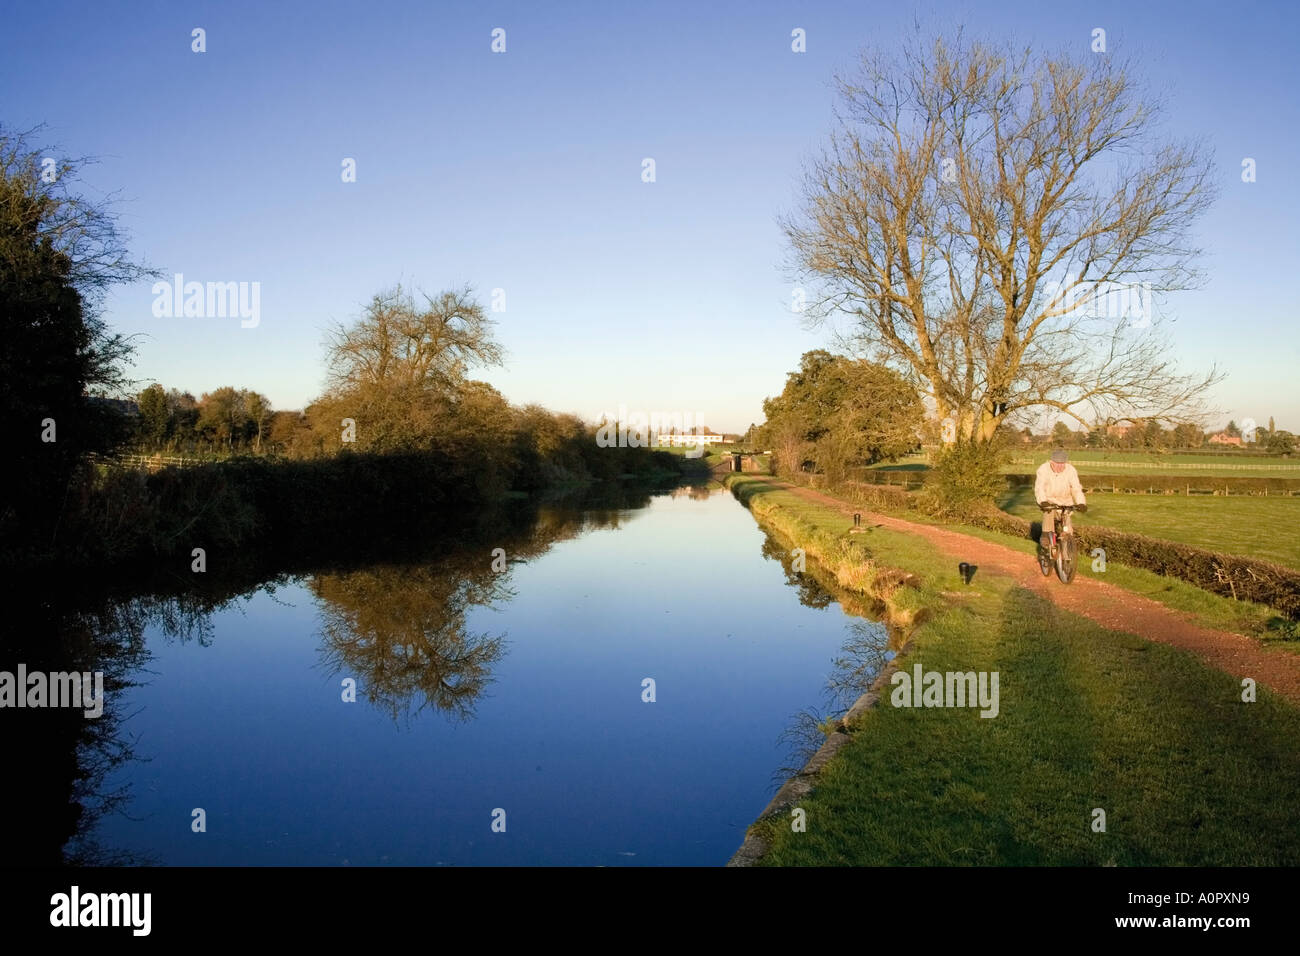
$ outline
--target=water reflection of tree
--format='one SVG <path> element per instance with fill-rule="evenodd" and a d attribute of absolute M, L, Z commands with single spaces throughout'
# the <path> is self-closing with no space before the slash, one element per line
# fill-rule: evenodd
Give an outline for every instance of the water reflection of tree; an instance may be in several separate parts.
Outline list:
<path fill-rule="evenodd" d="M 124 812 L 130 796 L 128 783 L 109 789 L 107 779 L 130 762 L 142 760 L 135 752 L 135 739 L 126 732 L 130 716 L 121 712 L 118 702 L 129 688 L 142 686 L 153 656 L 148 650 L 145 635 L 149 628 L 167 640 L 191 641 L 206 647 L 212 639 L 212 613 L 231 602 L 226 595 L 197 592 L 108 598 L 87 607 L 62 613 L 57 623 L 61 645 L 80 671 L 104 672 L 104 712 L 98 719 L 83 719 L 80 711 L 72 712 L 83 722 L 75 752 L 75 771 L 69 796 L 77 809 L 74 831 L 63 849 L 64 862 L 70 865 L 141 865 L 157 862 L 143 855 L 106 847 L 95 836 L 95 823 L 110 813 Z"/>
<path fill-rule="evenodd" d="M 64 848 L 64 860 L 71 865 L 137 865 L 155 862 L 141 855 L 107 847 L 94 837 L 97 821 L 111 813 L 121 812 L 129 799 L 129 784 L 109 788 L 106 781 L 127 763 L 138 760 L 133 748 L 134 742 L 122 725 L 130 716 L 122 713 L 117 703 L 124 692 L 143 683 L 135 677 L 145 672 L 152 657 L 145 643 L 145 629 L 161 615 L 176 624 L 190 616 L 165 606 L 171 602 L 147 599 L 108 602 L 90 611 L 68 615 L 61 624 L 66 648 L 71 649 L 79 670 L 104 672 L 104 710 L 100 718 L 85 720 L 75 750 L 75 770 L 70 791 L 70 802 L 79 808 L 74 830 Z"/>
<path fill-rule="evenodd" d="M 15 866 L 128 865 L 157 862 L 147 857 L 102 845 L 96 824 L 106 815 L 127 810 L 130 785 L 112 786 L 112 778 L 140 756 L 121 702 L 125 692 L 148 681 L 150 660 L 145 634 L 206 646 L 213 641 L 212 613 L 259 592 L 271 593 L 315 569 L 287 564 L 274 569 L 252 562 L 197 581 L 158 575 L 148 582 L 149 593 L 79 587 L 71 580 L 10 581 L 12 593 L 0 631 L 0 670 L 57 671 L 104 672 L 104 713 L 95 720 L 72 708 L 7 708 L 0 712 L 0 818 L 6 830 L 3 861 Z M 339 542 L 337 557 L 372 570 L 318 574 L 322 601 L 337 614 L 337 621 L 360 629 L 339 633 L 340 648 L 373 665 L 387 681 L 391 701 L 399 703 L 404 682 L 427 703 L 429 676 L 401 672 L 419 658 L 439 661 L 444 678 L 435 690 L 456 709 L 472 705 L 501 654 L 499 639 L 466 636 L 463 615 L 472 607 L 505 599 L 507 575 L 490 572 L 491 547 L 502 546 L 513 563 L 542 554 L 554 543 L 592 528 L 617 528 L 650 500 L 650 490 L 606 486 L 590 499 L 523 508 L 507 517 L 483 515 L 482 544 L 457 543 L 461 557 L 428 562 L 429 547 L 447 548 L 446 542 L 410 542 L 412 568 L 372 567 L 370 554 L 358 555 L 354 543 Z M 378 653 L 379 641 L 387 641 L 388 656 Z"/>
<path fill-rule="evenodd" d="M 895 641 L 885 626 L 880 621 L 854 620 L 848 626 L 849 635 L 834 662 L 827 684 L 827 706 L 835 712 L 842 714 L 850 708 L 884 669 L 895 652 Z"/>
<path fill-rule="evenodd" d="M 894 641 L 885 625 L 876 621 L 858 619 L 849 623 L 847 637 L 832 665 L 821 704 L 812 706 L 795 714 L 778 739 L 786 751 L 786 763 L 773 773 L 773 784 L 777 787 L 792 775 L 798 773 L 825 742 L 828 733 L 834 729 L 833 725 L 867 690 L 892 657 L 895 650 Z"/>
<path fill-rule="evenodd" d="M 715 493 L 724 490 L 721 485 L 706 483 L 694 482 L 679 485 L 672 489 L 670 493 L 673 498 L 685 497 L 697 501 L 707 500 Z"/>
<path fill-rule="evenodd" d="M 0 641 L 0 668 L 12 672 L 20 661 L 32 672 L 103 672 L 103 714 L 97 718 L 85 718 L 82 708 L 24 708 L 5 711 L 3 818 L 7 830 L 5 859 L 15 865 L 123 865 L 147 863 L 151 860 L 102 846 L 93 835 L 98 819 L 121 810 L 130 795 L 126 786 L 110 788 L 107 782 L 112 774 L 136 758 L 117 702 L 124 691 L 140 683 L 136 678 L 151 660 L 143 635 L 156 610 L 153 602 L 134 600 L 108 601 L 82 609 L 63 609 L 64 595 L 31 590 L 8 604 L 6 618 L 11 627 Z"/>
<path fill-rule="evenodd" d="M 391 714 L 394 720 L 411 719 L 429 707 L 461 721 L 471 719 L 477 702 L 493 680 L 491 671 L 505 653 L 505 636 L 469 632 L 466 618 L 475 607 L 493 607 L 514 597 L 509 587 L 510 567 L 543 554 L 556 543 L 595 528 L 616 528 L 629 519 L 626 496 L 602 499 L 600 509 L 564 504 L 541 507 L 531 522 L 506 531 L 477 548 L 450 553 L 433 562 L 388 565 L 347 572 L 315 575 L 307 585 L 320 602 L 323 663 L 335 677 L 355 677 L 359 694 Z M 506 571 L 492 571 L 493 545 L 505 550 Z M 642 506 L 648 495 L 633 501 Z"/>
<path fill-rule="evenodd" d="M 795 543 L 784 535 L 768 530 L 762 545 L 763 557 L 779 562 L 784 572 L 787 584 L 796 589 L 801 604 L 819 610 L 837 602 L 846 614 L 859 616 L 847 624 L 847 636 L 832 664 L 821 702 L 795 714 L 778 739 L 786 752 L 786 762 L 773 773 L 773 785 L 778 788 L 789 776 L 798 773 L 825 741 L 833 722 L 843 715 L 869 687 L 897 650 L 898 638 L 878 619 L 880 607 L 869 598 L 848 593 L 838 586 L 829 573 L 809 557 L 802 572 L 794 570 L 792 553 Z"/>
<path fill-rule="evenodd" d="M 429 706 L 462 720 L 472 716 L 474 705 L 492 679 L 491 670 L 503 654 L 505 639 L 467 631 L 466 614 L 474 606 L 488 606 L 513 596 L 506 585 L 506 574 L 491 571 L 489 554 L 483 552 L 466 561 L 464 556 L 425 566 L 392 566 L 348 573 L 315 576 L 308 585 L 320 602 L 325 663 L 334 674 L 357 679 L 359 693 L 391 713 L 395 720 L 404 713 L 409 717 Z"/>
<path fill-rule="evenodd" d="M 797 590 L 800 603 L 805 606 L 818 609 L 827 607 L 836 602 L 836 597 L 820 583 L 814 573 L 795 571 L 792 550 L 794 546 L 788 539 L 769 532 L 765 536 L 761 549 L 762 556 L 767 559 L 774 560 L 781 566 L 788 584 Z"/>

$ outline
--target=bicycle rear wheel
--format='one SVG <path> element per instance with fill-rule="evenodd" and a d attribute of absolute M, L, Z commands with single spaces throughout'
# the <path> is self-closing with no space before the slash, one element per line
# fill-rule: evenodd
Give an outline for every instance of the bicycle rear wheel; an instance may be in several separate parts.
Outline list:
<path fill-rule="evenodd" d="M 1059 579 L 1066 584 L 1071 582 L 1075 574 L 1077 554 L 1073 534 L 1068 533 L 1059 536 L 1058 544 L 1056 568 Z"/>

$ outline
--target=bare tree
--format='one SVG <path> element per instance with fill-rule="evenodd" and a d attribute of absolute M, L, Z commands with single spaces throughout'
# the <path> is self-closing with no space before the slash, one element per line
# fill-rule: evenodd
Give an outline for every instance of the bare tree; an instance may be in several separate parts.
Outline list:
<path fill-rule="evenodd" d="M 1195 285 L 1198 251 L 1188 243 L 1189 227 L 1213 199 L 1212 164 L 1199 145 L 1156 141 L 1159 107 L 1143 95 L 1126 64 L 1103 53 L 1080 60 L 969 41 L 959 33 L 954 40 L 914 41 L 899 56 L 864 54 L 857 75 L 837 78 L 841 101 L 830 142 L 805 168 L 801 209 L 781 221 L 793 251 L 793 272 L 813 292 L 809 316 L 814 322 L 848 314 L 858 348 L 905 373 L 932 402 L 940 418 L 953 418 L 960 437 L 987 442 L 1007 415 L 1049 409 L 1085 421 L 1140 416 L 1174 422 L 1199 418 L 1201 397 L 1222 375 L 1184 376 L 1172 364 L 1151 304 L 1156 295 Z M 1130 308 L 1115 311 L 1114 293 L 1127 294 Z"/>
<path fill-rule="evenodd" d="M 361 319 L 351 326 L 338 326 L 330 333 L 328 387 L 337 392 L 376 389 L 413 389 L 447 392 L 463 383 L 470 367 L 500 364 L 503 350 L 491 337 L 491 321 L 467 289 L 442 292 L 437 298 L 424 295 L 425 306 L 418 305 L 413 295 L 399 286 L 374 296 Z"/>

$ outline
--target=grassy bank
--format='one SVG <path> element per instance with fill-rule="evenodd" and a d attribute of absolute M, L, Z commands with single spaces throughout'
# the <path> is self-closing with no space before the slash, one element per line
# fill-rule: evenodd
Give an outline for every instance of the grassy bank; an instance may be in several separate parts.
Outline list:
<path fill-rule="evenodd" d="M 941 600 L 936 588 L 922 579 L 900 573 L 900 569 L 927 556 L 925 545 L 914 536 L 885 529 L 873 529 L 869 547 L 865 534 L 852 534 L 846 528 L 844 516 L 828 509 L 812 506 L 788 492 L 776 491 L 766 482 L 733 473 L 723 480 L 734 495 L 756 515 L 762 524 L 777 531 L 795 542 L 829 574 L 838 586 L 849 591 L 866 595 L 881 604 L 891 626 L 904 629 L 920 622 Z M 890 555 L 889 563 L 880 559 L 881 548 Z"/>
<path fill-rule="evenodd" d="M 851 567 L 852 548 L 874 568 L 897 567 L 916 575 L 918 587 L 908 589 L 925 608 L 903 668 L 920 663 L 925 670 L 1000 672 L 1000 714 L 988 720 L 971 708 L 893 708 L 887 695 L 856 722 L 854 735 L 819 777 L 815 791 L 799 805 L 807 812 L 807 832 L 795 833 L 786 817 L 754 824 L 770 844 L 764 865 L 1239 865 L 1300 863 L 1300 817 L 1290 797 L 1300 783 L 1300 756 L 1293 744 L 1300 729 L 1300 711 L 1263 689 L 1256 704 L 1241 703 L 1238 682 L 1180 651 L 1106 629 L 1063 611 L 994 573 L 982 575 L 977 587 L 964 588 L 950 559 L 918 537 L 872 529 L 868 543 L 843 544 L 848 524 L 839 512 L 737 475 L 727 482 L 761 522 L 797 530 L 792 537 L 842 563 L 835 578 L 871 584 L 873 573 Z M 1093 808 L 1106 811 L 1106 832 L 1093 832 Z"/>

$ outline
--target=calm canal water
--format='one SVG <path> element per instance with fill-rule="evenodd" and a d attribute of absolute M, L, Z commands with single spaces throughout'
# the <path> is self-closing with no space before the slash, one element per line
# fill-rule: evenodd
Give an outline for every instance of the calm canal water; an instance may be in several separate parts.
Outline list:
<path fill-rule="evenodd" d="M 841 709 L 890 653 L 883 627 L 850 615 L 810 577 L 790 571 L 788 546 L 764 534 L 741 504 L 716 487 L 659 494 L 637 508 L 547 507 L 501 542 L 494 561 L 493 544 L 449 547 L 422 561 L 282 578 L 207 608 L 143 597 L 96 618 L 97 641 L 120 650 L 122 687 L 109 693 L 105 723 L 77 747 L 79 766 L 92 768 L 80 830 L 63 852 L 98 859 L 178 865 L 721 865 L 774 792 L 781 767 L 803 764 L 791 749 L 800 711 Z M 858 673 L 837 696 L 826 688 L 856 669 Z M 204 810 L 207 832 L 193 832 L 194 809 Z M 355 702 L 345 702 L 347 678 L 356 681 Z"/>

